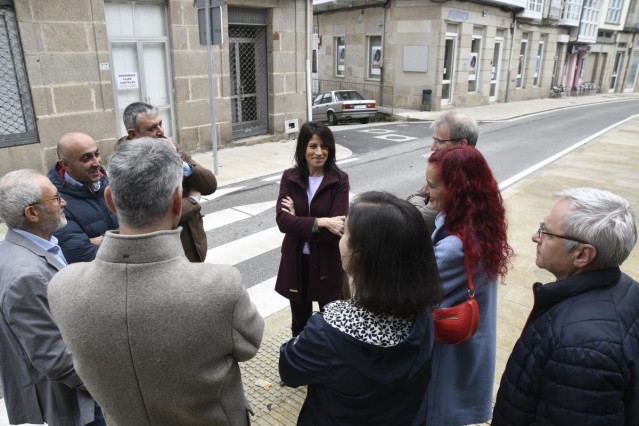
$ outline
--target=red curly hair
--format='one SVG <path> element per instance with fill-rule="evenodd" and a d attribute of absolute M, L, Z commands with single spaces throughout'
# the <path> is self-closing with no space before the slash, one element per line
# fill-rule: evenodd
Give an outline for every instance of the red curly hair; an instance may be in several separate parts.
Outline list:
<path fill-rule="evenodd" d="M 488 275 L 493 277 L 506 275 L 509 263 L 514 254 L 507 240 L 507 224 L 503 202 L 498 185 L 486 161 L 480 152 L 471 146 L 459 145 L 435 151 L 429 158 L 429 164 L 433 164 L 439 171 L 441 181 L 447 186 L 442 209 L 446 216 L 444 226 L 449 233 L 463 236 L 465 243 L 465 255 L 469 257 L 472 268 L 476 271 L 480 264 Z"/>

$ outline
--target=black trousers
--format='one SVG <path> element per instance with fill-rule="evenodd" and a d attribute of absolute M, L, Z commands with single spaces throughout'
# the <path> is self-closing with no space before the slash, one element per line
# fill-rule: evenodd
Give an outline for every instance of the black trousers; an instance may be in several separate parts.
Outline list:
<path fill-rule="evenodd" d="M 292 324 L 291 328 L 293 337 L 297 336 L 304 328 L 308 320 L 311 316 L 313 312 L 312 309 L 312 301 L 307 301 L 309 274 L 309 256 L 304 254 L 302 257 L 302 273 L 303 281 L 300 290 L 301 304 L 290 300 L 290 304 L 292 319 Z M 325 304 L 320 304 L 320 311 L 323 312 Z"/>

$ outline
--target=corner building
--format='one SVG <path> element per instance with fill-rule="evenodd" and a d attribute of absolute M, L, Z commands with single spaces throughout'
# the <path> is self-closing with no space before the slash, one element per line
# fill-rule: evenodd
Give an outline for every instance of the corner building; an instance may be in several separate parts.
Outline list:
<path fill-rule="evenodd" d="M 338 88 L 355 88 L 378 101 L 382 109 L 401 108 L 436 110 L 547 97 L 553 95 L 552 86 L 563 86 L 566 94 L 572 94 L 571 88 L 593 80 L 585 66 L 593 61 L 583 61 L 596 41 L 601 16 L 611 5 L 619 9 L 618 20 L 624 23 L 631 3 L 627 0 L 489 0 L 473 2 L 418 0 L 315 0 L 313 18 L 315 71 L 314 92 Z M 606 67 L 601 82 L 609 80 L 612 60 L 610 55 L 600 60 L 600 67 Z M 629 91 L 635 91 L 635 80 L 631 79 L 623 85 Z M 622 23 L 610 28 L 619 35 L 625 27 Z M 626 66 L 622 60 L 617 75 L 623 74 Z M 630 32 L 615 37 L 633 38 Z M 599 91 L 609 90 L 601 83 Z"/>
<path fill-rule="evenodd" d="M 4 106 L 0 111 L 0 176 L 12 170 L 27 167 L 45 171 L 56 159 L 56 144 L 63 134 L 70 131 L 86 132 L 97 141 L 104 160 L 108 159 L 118 138 L 126 133 L 121 119 L 124 108 L 131 102 L 142 101 L 159 107 L 165 132 L 190 152 L 211 149 L 211 126 L 207 50 L 199 41 L 198 12 L 191 0 L 0 0 L 0 103 Z M 284 138 L 287 125 L 301 125 L 306 119 L 306 69 L 311 19 L 310 0 L 230 0 L 221 8 L 223 44 L 213 47 L 216 129 L 219 147 L 230 146 L 248 140 L 252 143 Z"/>

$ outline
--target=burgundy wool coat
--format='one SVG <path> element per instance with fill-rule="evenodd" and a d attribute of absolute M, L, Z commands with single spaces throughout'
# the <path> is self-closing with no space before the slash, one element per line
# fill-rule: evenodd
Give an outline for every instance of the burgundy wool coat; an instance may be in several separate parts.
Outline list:
<path fill-rule="evenodd" d="M 308 287 L 306 301 L 317 301 L 323 304 L 342 298 L 342 286 L 343 272 L 338 245 L 340 237 L 323 228 L 317 234 L 312 232 L 314 218 L 346 215 L 349 207 L 349 184 L 348 175 L 343 172 L 341 182 L 337 176 L 327 173 L 315 194 L 309 207 L 306 187 L 300 178 L 296 167 L 283 172 L 276 208 L 276 221 L 281 232 L 285 233 L 281 251 L 281 259 L 275 289 L 281 295 L 294 302 L 301 303 L 301 291 L 303 279 L 301 271 L 302 265 L 302 250 L 305 241 L 309 242 L 310 249 Z M 289 195 L 294 203 L 296 217 L 282 210 L 282 200 Z"/>

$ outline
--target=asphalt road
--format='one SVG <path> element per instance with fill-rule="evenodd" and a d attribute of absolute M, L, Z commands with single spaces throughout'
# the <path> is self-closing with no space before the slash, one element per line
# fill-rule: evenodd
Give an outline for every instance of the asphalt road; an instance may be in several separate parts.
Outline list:
<path fill-rule="evenodd" d="M 639 101 L 633 100 L 572 108 L 533 115 L 507 121 L 480 123 L 480 137 L 477 148 L 485 155 L 498 181 L 503 181 L 623 119 L 639 110 Z M 404 197 L 421 187 L 424 182 L 426 159 L 430 152 L 431 136 L 430 123 L 419 122 L 407 123 L 375 123 L 368 125 L 342 125 L 332 126 L 337 142 L 353 151 L 350 161 L 340 167 L 349 174 L 352 193 L 356 194 L 371 190 L 383 190 Z M 209 247 L 221 247 L 234 240 L 251 236 L 256 233 L 275 226 L 274 202 L 279 191 L 279 181 L 275 175 L 272 180 L 260 179 L 243 183 L 243 189 L 222 197 L 204 205 L 203 212 L 208 213 L 233 207 L 273 201 L 272 207 L 253 217 L 216 229 L 209 234 Z M 279 248 L 267 251 L 235 265 L 243 275 L 245 286 L 250 287 L 276 276 L 280 257 Z"/>

